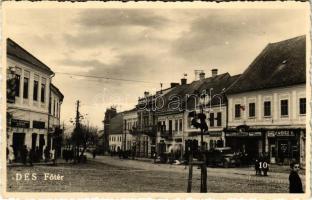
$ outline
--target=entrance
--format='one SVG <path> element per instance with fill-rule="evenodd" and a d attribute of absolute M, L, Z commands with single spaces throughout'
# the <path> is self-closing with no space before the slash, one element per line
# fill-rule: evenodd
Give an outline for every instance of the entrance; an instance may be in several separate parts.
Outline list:
<path fill-rule="evenodd" d="M 39 157 L 41 160 L 43 151 L 43 147 L 45 144 L 44 135 L 42 134 L 40 134 L 39 137 Z"/>
<path fill-rule="evenodd" d="M 13 133 L 13 147 L 15 159 L 18 160 L 20 159 L 21 151 L 21 150 L 25 143 L 25 133 Z"/>
<path fill-rule="evenodd" d="M 276 163 L 276 146 L 274 145 L 270 145 L 270 163 Z"/>

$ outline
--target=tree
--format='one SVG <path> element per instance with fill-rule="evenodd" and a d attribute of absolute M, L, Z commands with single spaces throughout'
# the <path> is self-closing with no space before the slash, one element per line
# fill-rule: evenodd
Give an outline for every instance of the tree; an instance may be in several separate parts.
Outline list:
<path fill-rule="evenodd" d="M 99 140 L 99 136 L 97 134 L 97 128 L 94 127 L 81 124 L 74 129 L 74 130 L 71 136 L 71 141 L 73 145 L 79 149 L 83 148 L 79 156 L 80 157 L 82 157 L 89 146 L 97 145 L 97 144 Z"/>

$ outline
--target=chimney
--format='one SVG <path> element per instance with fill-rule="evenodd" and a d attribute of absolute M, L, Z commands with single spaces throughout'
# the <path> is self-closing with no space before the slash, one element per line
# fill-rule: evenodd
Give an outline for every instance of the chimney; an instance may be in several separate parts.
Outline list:
<path fill-rule="evenodd" d="M 148 97 L 149 96 L 149 92 L 147 91 L 144 92 L 144 97 Z"/>
<path fill-rule="evenodd" d="M 212 77 L 216 77 L 218 74 L 218 69 L 213 69 L 211 70 L 212 74 Z"/>
<path fill-rule="evenodd" d="M 175 87 L 179 85 L 179 83 L 176 83 L 172 82 L 171 84 L 171 88 Z"/>
<path fill-rule="evenodd" d="M 201 80 L 205 79 L 205 73 L 203 72 L 202 71 L 199 75 L 199 80 Z"/>
<path fill-rule="evenodd" d="M 182 78 L 181 81 L 181 85 L 183 85 L 187 84 L 187 79 L 186 78 Z"/>

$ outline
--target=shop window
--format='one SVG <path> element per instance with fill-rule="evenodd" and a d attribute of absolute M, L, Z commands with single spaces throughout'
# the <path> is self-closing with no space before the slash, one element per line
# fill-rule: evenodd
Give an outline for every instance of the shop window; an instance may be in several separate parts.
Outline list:
<path fill-rule="evenodd" d="M 264 104 L 264 116 L 267 117 L 271 116 L 271 102 L 269 101 L 265 101 Z"/>
<path fill-rule="evenodd" d="M 210 123 L 210 127 L 213 127 L 214 125 L 214 113 L 210 113 L 210 118 L 209 119 Z"/>
<path fill-rule="evenodd" d="M 255 117 L 255 103 L 249 103 L 249 117 Z"/>
<path fill-rule="evenodd" d="M 288 116 L 288 100 L 281 100 L 281 116 Z"/>
<path fill-rule="evenodd" d="M 235 104 L 235 118 L 240 118 L 241 116 L 240 104 Z"/>
<path fill-rule="evenodd" d="M 217 126 L 221 126 L 222 124 L 222 114 L 223 113 L 219 112 L 217 114 Z"/>
<path fill-rule="evenodd" d="M 306 114 L 306 98 L 301 98 L 299 99 L 300 109 L 300 114 Z"/>

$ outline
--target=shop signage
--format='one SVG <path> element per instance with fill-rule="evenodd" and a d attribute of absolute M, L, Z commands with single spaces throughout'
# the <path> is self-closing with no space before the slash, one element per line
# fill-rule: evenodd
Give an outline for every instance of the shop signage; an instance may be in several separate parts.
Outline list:
<path fill-rule="evenodd" d="M 268 131 L 268 137 L 282 137 L 295 136 L 294 132 L 290 130 L 280 130 L 278 131 Z"/>
<path fill-rule="evenodd" d="M 41 129 L 45 129 L 45 122 L 39 121 L 33 121 L 33 128 Z"/>
<path fill-rule="evenodd" d="M 213 136 L 217 137 L 222 136 L 222 132 L 218 131 L 213 131 L 209 132 L 210 137 L 211 136 Z"/>
<path fill-rule="evenodd" d="M 29 121 L 14 119 L 12 119 L 11 122 L 11 126 L 13 127 L 24 128 L 28 128 L 30 127 L 30 123 Z"/>
<path fill-rule="evenodd" d="M 233 137 L 248 137 L 246 136 L 252 137 L 256 137 L 261 136 L 261 132 L 233 132 L 229 133 L 226 133 L 226 136 Z"/>

